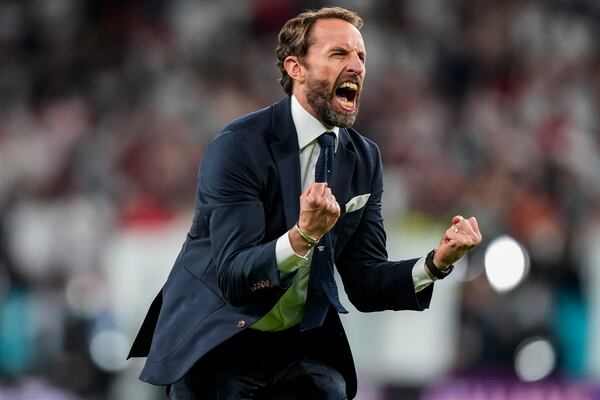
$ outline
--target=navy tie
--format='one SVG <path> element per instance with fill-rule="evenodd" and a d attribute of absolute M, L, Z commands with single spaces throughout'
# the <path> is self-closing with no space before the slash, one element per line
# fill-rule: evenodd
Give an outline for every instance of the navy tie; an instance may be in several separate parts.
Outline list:
<path fill-rule="evenodd" d="M 315 182 L 326 182 L 331 186 L 332 174 L 332 170 L 335 152 L 334 146 L 335 144 L 335 134 L 331 132 L 326 132 L 320 136 L 319 136 L 317 140 L 320 146 L 320 153 L 317 162 L 315 172 Z"/>
<path fill-rule="evenodd" d="M 333 251 L 330 234 L 326 233 L 313 251 L 308 291 L 303 320 L 301 324 L 301 330 L 313 329 L 322 325 L 325 319 L 330 305 L 334 307 L 339 313 L 348 313 L 339 300 L 338 293 L 333 271 L 334 266 Z M 317 139 L 320 146 L 320 152 L 315 171 L 315 182 L 327 182 L 331 187 L 333 161 L 335 153 L 334 149 L 335 135 L 331 132 L 326 132 Z"/>

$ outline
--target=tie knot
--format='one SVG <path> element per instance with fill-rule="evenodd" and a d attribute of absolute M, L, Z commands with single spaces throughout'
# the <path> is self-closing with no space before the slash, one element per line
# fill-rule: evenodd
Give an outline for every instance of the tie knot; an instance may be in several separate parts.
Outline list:
<path fill-rule="evenodd" d="M 332 146 L 334 145 L 335 139 L 335 135 L 333 132 L 327 131 L 317 138 L 318 142 L 321 147 Z"/>

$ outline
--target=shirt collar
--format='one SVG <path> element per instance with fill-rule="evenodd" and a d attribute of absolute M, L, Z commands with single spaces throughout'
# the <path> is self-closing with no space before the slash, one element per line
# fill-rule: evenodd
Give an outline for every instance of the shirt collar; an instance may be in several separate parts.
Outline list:
<path fill-rule="evenodd" d="M 318 120 L 302 107 L 296 97 L 292 95 L 291 104 L 291 112 L 293 121 L 295 125 L 298 137 L 299 148 L 302 149 L 315 140 L 322 134 L 327 131 L 330 131 L 334 133 L 336 138 L 335 147 L 337 150 L 337 144 L 339 141 L 339 127 L 335 127 L 328 129 Z"/>

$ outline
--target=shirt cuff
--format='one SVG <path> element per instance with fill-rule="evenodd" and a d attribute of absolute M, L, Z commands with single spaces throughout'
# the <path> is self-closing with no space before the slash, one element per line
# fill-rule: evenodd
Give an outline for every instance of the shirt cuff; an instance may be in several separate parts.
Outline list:
<path fill-rule="evenodd" d="M 416 293 L 424 289 L 435 281 L 427 274 L 425 267 L 425 257 L 422 257 L 417 261 L 413 267 L 412 272 L 412 276 L 415 292 Z"/>
<path fill-rule="evenodd" d="M 310 250 L 304 255 L 298 255 L 293 249 L 289 239 L 288 232 L 287 232 L 278 239 L 277 239 L 275 251 L 276 251 L 276 260 L 279 271 L 285 274 L 288 274 L 293 272 L 303 265 L 308 264 L 309 260 L 309 256 L 312 250 Z"/>

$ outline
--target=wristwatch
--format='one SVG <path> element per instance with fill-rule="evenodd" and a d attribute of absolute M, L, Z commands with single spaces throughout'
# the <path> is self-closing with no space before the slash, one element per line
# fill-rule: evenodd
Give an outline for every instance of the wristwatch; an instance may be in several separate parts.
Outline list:
<path fill-rule="evenodd" d="M 438 279 L 443 279 L 449 275 L 454 269 L 454 265 L 452 264 L 445 269 L 440 269 L 434 265 L 434 261 L 435 249 L 428 253 L 425 260 L 425 264 L 430 273 Z"/>

